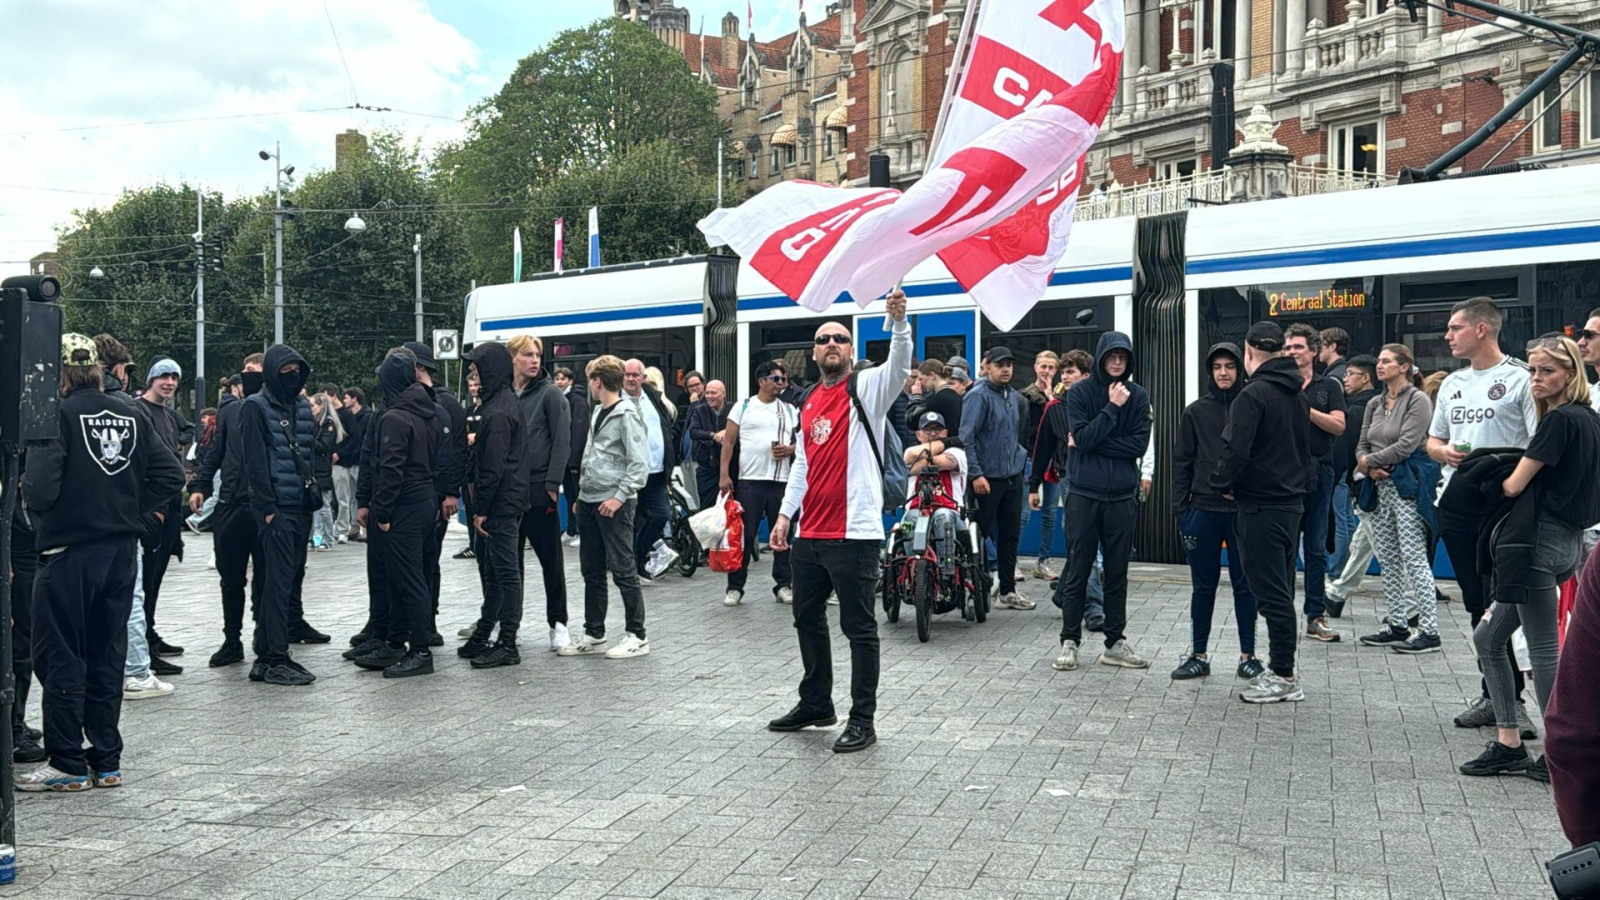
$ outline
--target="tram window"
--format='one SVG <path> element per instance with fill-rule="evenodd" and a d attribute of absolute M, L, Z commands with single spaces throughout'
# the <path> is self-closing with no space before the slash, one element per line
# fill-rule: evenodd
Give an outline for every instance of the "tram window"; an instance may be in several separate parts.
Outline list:
<path fill-rule="evenodd" d="M 1452 304 L 1476 297 L 1487 297 L 1496 301 L 1514 301 L 1520 299 L 1520 278 L 1513 273 L 1505 276 L 1458 280 L 1403 282 L 1399 288 L 1399 300 L 1402 308 L 1425 304 Z"/>
<path fill-rule="evenodd" d="M 1405 344 L 1413 353 L 1419 370 L 1425 373 L 1436 371 L 1454 371 L 1462 366 L 1462 362 L 1453 357 L 1444 336 L 1451 314 L 1449 306 L 1435 309 L 1402 313 L 1390 317 L 1387 339 Z M 1533 309 L 1529 306 L 1502 306 L 1503 323 L 1500 338 L 1501 351 L 1522 358 L 1524 345 L 1535 335 Z"/>
<path fill-rule="evenodd" d="M 1037 304 L 1008 333 L 996 329 L 986 316 L 981 319 L 982 347 L 1004 346 L 1012 350 L 1018 361 L 1013 369 L 1013 384 L 1024 385 L 1033 380 L 1032 362 L 1035 355 L 1046 349 L 1061 355 L 1073 349 L 1082 349 L 1092 354 L 1102 333 L 1113 328 L 1112 297 L 1096 297 L 1077 299 L 1046 300 Z"/>
<path fill-rule="evenodd" d="M 1537 333 L 1582 327 L 1589 317 L 1589 312 L 1600 306 L 1600 260 L 1549 265 L 1542 265 L 1537 268 L 1536 284 L 1537 314 Z"/>
<path fill-rule="evenodd" d="M 845 317 L 832 317 L 824 319 L 807 319 L 796 321 L 781 321 L 768 324 L 755 324 L 751 326 L 752 347 L 750 361 L 751 373 L 763 362 L 774 359 L 782 359 L 789 369 L 791 382 L 798 389 L 815 383 L 821 375 L 813 359 L 814 336 L 818 327 L 829 320 L 850 327 L 852 319 Z M 731 396 L 743 396 L 754 389 L 747 384 L 732 392 Z"/>
<path fill-rule="evenodd" d="M 929 359 L 947 360 L 953 356 L 960 356 L 966 359 L 968 348 L 966 335 L 949 335 L 947 336 L 929 336 L 925 338 L 925 356 Z"/>
<path fill-rule="evenodd" d="M 883 364 L 888 358 L 890 346 L 890 340 L 876 340 L 865 342 L 865 358 L 876 364 Z"/>

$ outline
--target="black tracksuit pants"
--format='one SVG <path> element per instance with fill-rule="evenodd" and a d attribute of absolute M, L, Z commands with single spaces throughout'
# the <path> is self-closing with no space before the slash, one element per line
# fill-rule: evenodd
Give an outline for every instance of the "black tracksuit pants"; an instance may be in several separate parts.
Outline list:
<path fill-rule="evenodd" d="M 246 580 L 250 580 L 251 607 L 253 611 L 258 607 L 264 582 L 265 563 L 261 550 L 259 529 L 247 502 L 219 503 L 212 515 L 214 548 L 221 589 L 225 639 L 237 641 L 241 639 L 244 616 Z"/>
<path fill-rule="evenodd" d="M 1135 498 L 1102 501 L 1069 491 L 1065 504 L 1065 532 L 1068 560 L 1061 584 L 1063 623 L 1060 639 L 1081 642 L 1088 584 L 1099 547 L 1103 558 L 1103 601 L 1104 613 L 1103 638 L 1108 649 L 1125 636 L 1128 562 L 1131 555 L 1137 524 L 1138 506 Z M 1002 580 L 1007 573 L 1002 560 Z"/>
<path fill-rule="evenodd" d="M 184 517 L 184 513 L 180 502 L 175 498 L 162 510 L 165 519 L 152 534 L 156 539 L 154 548 L 141 545 L 143 572 L 143 605 L 147 631 L 155 628 L 155 612 L 160 591 L 166 572 L 180 541 Z"/>
<path fill-rule="evenodd" d="M 1269 667 L 1276 674 L 1285 678 L 1294 676 L 1299 619 L 1294 605 L 1296 562 L 1303 509 L 1299 507 L 1269 508 L 1256 507 L 1237 511 L 1235 523 L 1246 579 L 1256 598 L 1258 611 L 1266 621 L 1269 641 Z"/>
<path fill-rule="evenodd" d="M 297 588 L 303 578 L 311 525 L 311 513 L 305 510 L 285 510 L 280 508 L 269 523 L 264 523 L 261 530 L 263 586 L 256 610 L 256 625 L 254 643 L 256 657 L 271 665 L 289 660 L 288 645 L 289 629 Z"/>
<path fill-rule="evenodd" d="M 523 540 L 532 547 L 541 568 L 546 601 L 547 623 L 552 628 L 558 623 L 566 624 L 568 620 L 567 593 L 562 544 L 562 530 L 558 505 L 541 486 L 536 486 L 532 506 L 521 516 L 517 559 L 519 570 L 519 581 L 526 584 L 525 557 L 521 550 Z"/>
<path fill-rule="evenodd" d="M 56 553 L 42 555 L 35 583 L 33 657 L 43 690 L 43 730 L 51 764 L 60 771 L 75 775 L 118 770 L 123 747 L 119 727 L 127 646 L 127 624 L 131 608 L 139 547 L 134 534 L 76 544 Z"/>
<path fill-rule="evenodd" d="M 32 654 L 33 612 L 33 594 L 38 563 L 38 557 L 33 544 L 33 533 L 13 531 L 10 560 L 13 573 L 12 616 L 12 667 L 15 683 L 15 698 L 12 717 L 12 725 L 14 732 L 24 727 L 27 702 L 34 671 Z"/>
<path fill-rule="evenodd" d="M 1025 496 L 1023 477 L 1020 473 L 1012 476 L 987 478 L 991 491 L 985 495 L 976 495 L 975 521 L 983 537 L 994 541 L 996 546 L 999 586 L 999 593 L 1003 595 L 1016 593 L 1015 576 L 1021 527 L 1021 511 Z"/>
<path fill-rule="evenodd" d="M 429 628 L 430 634 L 437 631 L 437 620 L 442 582 L 441 561 L 444 540 L 450 521 L 443 515 L 441 507 L 443 497 L 436 497 L 434 523 L 427 535 L 428 542 L 424 549 L 424 559 L 431 601 L 430 605 Z"/>
<path fill-rule="evenodd" d="M 881 542 L 874 540 L 798 538 L 792 544 L 794 587 L 793 615 L 804 670 L 798 694 L 801 705 L 816 711 L 832 711 L 833 672 L 826 600 L 830 593 L 838 594 L 840 627 L 849 643 L 851 654 L 851 721 L 869 725 L 874 722 L 880 669 L 880 645 L 874 607 L 878 580 L 881 574 Z"/>
<path fill-rule="evenodd" d="M 1462 596 L 1463 606 L 1468 610 L 1472 626 L 1476 628 L 1491 604 L 1490 598 L 1486 596 L 1486 586 L 1477 566 L 1478 535 L 1471 531 L 1441 531 L 1440 536 L 1451 561 Z M 1519 701 L 1526 687 L 1524 675 L 1519 666 L 1512 666 L 1514 685 Z M 1516 659 L 1509 640 L 1507 646 L 1507 659 Z M 1482 697 L 1489 697 L 1486 682 L 1481 682 Z"/>
<path fill-rule="evenodd" d="M 520 517 L 515 515 L 487 516 L 483 525 L 488 535 L 475 535 L 476 556 L 484 599 L 477 627 L 477 634 L 486 640 L 496 624 L 500 626 L 500 642 L 515 644 L 523 613 L 523 586 L 521 568 L 519 563 Z"/>
<path fill-rule="evenodd" d="M 770 528 L 779 516 L 786 483 L 774 481 L 742 480 L 736 485 L 736 498 L 742 508 L 744 563 L 738 570 L 728 573 L 727 589 L 744 592 L 751 562 L 755 556 L 760 522 L 765 518 Z M 773 593 L 780 587 L 788 587 L 792 585 L 791 551 L 773 551 Z"/>
<path fill-rule="evenodd" d="M 436 495 L 430 483 L 404 488 L 393 510 L 387 531 L 370 521 L 368 533 L 369 556 L 374 554 L 386 571 L 386 602 L 379 605 L 380 619 L 375 618 L 373 636 L 385 638 L 392 646 L 402 646 L 409 642 L 413 650 L 427 650 L 429 637 L 433 629 L 432 605 L 426 551 L 431 541 L 437 516 Z M 437 563 L 437 546 L 433 560 Z"/>

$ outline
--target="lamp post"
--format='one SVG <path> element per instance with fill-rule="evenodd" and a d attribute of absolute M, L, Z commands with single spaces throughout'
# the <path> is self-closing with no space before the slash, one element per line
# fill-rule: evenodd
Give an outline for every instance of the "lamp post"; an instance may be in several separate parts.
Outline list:
<path fill-rule="evenodd" d="M 415 340 L 419 343 L 423 342 L 424 321 L 422 279 L 421 234 L 415 234 L 413 247 L 415 263 Z"/>
<path fill-rule="evenodd" d="M 203 191 L 197 187 L 197 230 L 194 235 L 196 254 L 196 310 L 195 314 L 196 350 L 194 392 L 194 413 L 197 421 L 199 410 L 206 407 L 205 374 L 205 282 L 204 277 L 206 264 L 203 225 Z"/>
<path fill-rule="evenodd" d="M 275 165 L 275 205 L 274 210 L 275 240 L 274 295 L 274 343 L 282 344 L 284 340 L 284 307 L 282 253 L 283 225 L 283 202 L 282 198 L 283 178 L 294 171 L 293 167 L 283 167 L 281 159 L 281 143 L 275 143 L 274 151 L 270 154 L 266 150 L 259 151 L 259 156 L 263 161 L 272 160 Z"/>

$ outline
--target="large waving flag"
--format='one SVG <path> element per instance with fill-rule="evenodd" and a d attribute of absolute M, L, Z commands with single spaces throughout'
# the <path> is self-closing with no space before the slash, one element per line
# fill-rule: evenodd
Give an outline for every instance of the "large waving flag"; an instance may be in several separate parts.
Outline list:
<path fill-rule="evenodd" d="M 967 58 L 924 176 L 904 194 L 891 189 L 843 189 L 802 181 L 786 182 L 763 191 L 737 208 L 717 210 L 698 224 L 710 243 L 730 245 L 770 282 L 809 309 L 821 312 L 846 292 L 863 307 L 892 288 L 914 265 L 937 253 L 997 327 L 1010 328 L 1038 300 L 1064 245 L 1083 156 L 1094 140 L 1115 96 L 1123 43 L 1122 0 L 986 0 L 972 24 Z"/>

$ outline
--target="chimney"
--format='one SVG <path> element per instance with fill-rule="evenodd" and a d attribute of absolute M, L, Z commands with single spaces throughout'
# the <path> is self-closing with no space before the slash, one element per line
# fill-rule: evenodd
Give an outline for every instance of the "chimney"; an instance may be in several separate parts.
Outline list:
<path fill-rule="evenodd" d="M 342 170 L 366 156 L 368 149 L 368 142 L 364 135 L 354 129 L 349 129 L 342 133 L 336 135 L 335 170 Z"/>
<path fill-rule="evenodd" d="M 740 64 L 739 55 L 739 33 L 740 21 L 734 13 L 728 12 L 722 20 L 721 57 L 721 65 L 726 68 L 737 70 Z"/>

